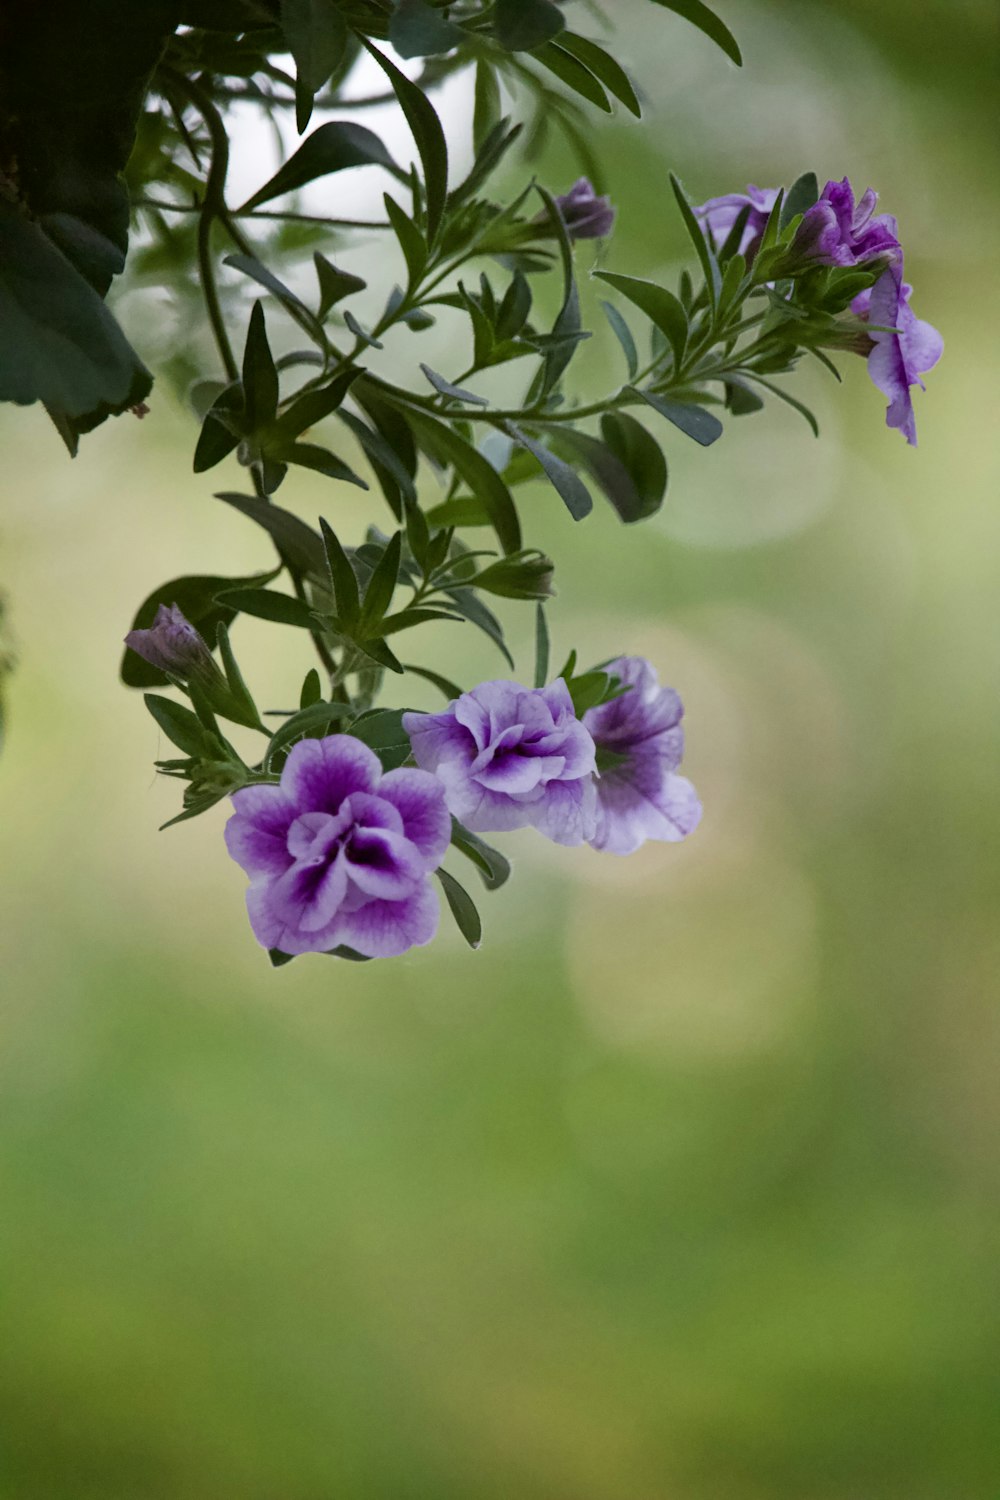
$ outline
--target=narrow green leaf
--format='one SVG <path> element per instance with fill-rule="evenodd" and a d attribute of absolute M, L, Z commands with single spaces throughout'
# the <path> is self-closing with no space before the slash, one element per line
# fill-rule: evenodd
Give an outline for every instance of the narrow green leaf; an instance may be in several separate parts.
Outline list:
<path fill-rule="evenodd" d="M 544 605 L 540 601 L 536 606 L 535 652 L 534 684 L 535 688 L 542 688 L 545 684 L 548 676 L 550 655 L 550 644 L 548 628 Z"/>
<path fill-rule="evenodd" d="M 396 201 L 387 193 L 382 196 L 387 215 L 403 254 L 407 268 L 409 285 L 411 289 L 417 286 L 427 264 L 428 252 L 427 244 L 420 229 Z"/>
<path fill-rule="evenodd" d="M 295 955 L 289 955 L 276 948 L 272 948 L 267 950 L 272 967 L 280 967 L 292 962 Z"/>
<path fill-rule="evenodd" d="M 275 426 L 284 436 L 292 438 L 297 437 L 339 408 L 352 383 L 362 372 L 356 368 L 348 368 L 333 378 L 328 385 L 305 392 L 296 398 L 277 419 Z"/>
<path fill-rule="evenodd" d="M 306 673 L 300 694 L 300 708 L 306 708 L 322 700 L 322 684 L 317 669 L 312 668 Z"/>
<path fill-rule="evenodd" d="M 220 621 L 217 627 L 217 643 L 228 686 L 233 699 L 232 708 L 238 712 L 228 712 L 226 716 L 247 727 L 262 728 L 259 712 L 234 655 L 226 625 Z"/>
<path fill-rule="evenodd" d="M 637 351 L 632 334 L 623 316 L 613 304 L 602 300 L 600 304 L 607 318 L 609 324 L 624 353 L 630 381 L 634 380 L 638 372 L 639 364 Z"/>
<path fill-rule="evenodd" d="M 171 700 L 152 693 L 145 693 L 144 702 L 148 710 L 166 736 L 187 755 L 199 760 L 208 754 L 218 753 L 218 747 L 213 747 L 207 737 L 205 728 L 197 716 L 189 709 Z"/>
<path fill-rule="evenodd" d="M 378 563 L 370 577 L 365 591 L 359 621 L 359 634 L 363 638 L 381 633 L 378 627 L 390 605 L 398 581 L 402 542 L 402 534 L 397 530 L 386 546 Z"/>
<path fill-rule="evenodd" d="M 403 709 L 375 709 L 361 716 L 349 726 L 349 733 L 369 746 L 378 754 L 386 770 L 396 768 L 411 756 L 410 739 L 402 725 Z"/>
<path fill-rule="evenodd" d="M 268 589 L 236 589 L 223 591 L 219 596 L 219 602 L 237 611 L 270 621 L 315 631 L 317 627 L 317 622 L 308 606 L 296 598 Z"/>
<path fill-rule="evenodd" d="M 810 409 L 783 389 L 756 373 L 747 372 L 747 376 L 779 398 L 799 413 L 807 423 L 816 437 L 820 435 L 818 421 Z"/>
<path fill-rule="evenodd" d="M 496 68 L 483 58 L 476 62 L 474 96 L 473 127 L 473 149 L 478 157 L 501 118 L 501 97 Z"/>
<path fill-rule="evenodd" d="M 337 536 L 325 519 L 321 517 L 320 524 L 332 588 L 338 614 L 349 633 L 354 631 L 360 613 L 360 604 L 357 579 L 353 567 Z"/>
<path fill-rule="evenodd" d="M 443 868 L 438 868 L 435 873 L 443 888 L 448 905 L 461 934 L 471 948 L 478 949 L 482 939 L 482 925 L 480 916 L 474 902 L 462 885 Z"/>
<path fill-rule="evenodd" d="M 463 689 L 447 678 L 429 669 L 412 664 L 403 663 L 404 671 L 420 676 L 429 682 L 439 690 L 447 701 L 452 701 L 462 696 Z"/>
<path fill-rule="evenodd" d="M 262 761 L 263 771 L 270 771 L 277 755 L 288 748 L 300 738 L 323 738 L 330 725 L 347 716 L 351 710 L 348 704 L 321 702 L 313 702 L 289 717 L 279 728 L 271 738 Z"/>
<path fill-rule="evenodd" d="M 517 552 L 521 546 L 521 530 L 513 498 L 502 478 L 484 457 L 449 426 L 424 412 L 408 411 L 409 421 L 418 439 L 435 455 L 452 466 L 484 506 L 505 553 Z"/>
<path fill-rule="evenodd" d="M 436 111 L 421 88 L 412 82 L 382 53 L 363 37 L 362 43 L 387 76 L 413 135 L 423 168 L 426 197 L 427 241 L 433 245 L 442 221 L 447 198 L 448 159 L 446 139 Z"/>
<path fill-rule="evenodd" d="M 646 280 L 617 273 L 598 271 L 596 275 L 617 290 L 642 311 L 666 337 L 673 353 L 676 369 L 682 362 L 688 334 L 688 320 L 682 304 L 673 293 Z"/>
<path fill-rule="evenodd" d="M 316 316 L 289 288 L 264 265 L 251 256 L 239 254 L 224 256 L 224 264 L 231 266 L 269 290 L 286 309 L 293 314 L 317 344 L 322 348 L 326 342 L 322 325 Z"/>
<path fill-rule="evenodd" d="M 495 324 L 496 337 L 501 341 L 513 338 L 521 331 L 530 313 L 533 299 L 530 285 L 523 274 L 516 270 L 499 306 Z"/>
<path fill-rule="evenodd" d="M 509 878 L 511 871 L 510 862 L 499 851 L 487 844 L 453 817 L 451 844 L 474 864 L 487 890 L 492 891 L 500 888 Z"/>
<path fill-rule="evenodd" d="M 504 429 L 532 454 L 538 461 L 549 480 L 566 506 L 574 520 L 580 520 L 592 511 L 593 502 L 588 490 L 571 467 L 549 450 L 545 445 L 529 436 L 513 424 L 504 424 Z"/>
<path fill-rule="evenodd" d="M 236 381 L 225 387 L 216 398 L 204 418 L 193 460 L 193 472 L 200 473 L 209 470 L 228 455 L 237 446 L 245 426 L 245 414 L 243 390 L 240 382 Z"/>
<path fill-rule="evenodd" d="M 450 588 L 445 591 L 456 609 L 471 623 L 475 625 L 486 634 L 501 653 L 512 671 L 515 667 L 514 661 L 505 643 L 502 626 L 497 618 L 472 590 L 465 588 Z"/>
<path fill-rule="evenodd" d="M 450 383 L 427 365 L 422 363 L 419 367 L 429 382 L 439 394 L 449 398 L 454 399 L 484 407 L 489 405 L 487 398 L 476 395 Z"/>
<path fill-rule="evenodd" d="M 742 66 L 742 56 L 738 45 L 734 37 L 722 20 L 700 0 L 654 0 L 654 2 L 682 17 L 695 26 L 719 46 L 737 66 Z"/>
<path fill-rule="evenodd" d="M 381 619 L 378 626 L 380 639 L 424 623 L 440 620 L 462 623 L 454 614 L 444 609 L 421 607 L 411 607 Z"/>
<path fill-rule="evenodd" d="M 348 43 L 347 26 L 335 0 L 281 0 L 280 17 L 282 30 L 295 62 L 297 75 L 296 104 L 296 122 L 300 135 L 306 127 L 311 115 L 314 95 L 327 81 L 343 59 Z"/>
<path fill-rule="evenodd" d="M 641 117 L 641 106 L 630 79 L 618 62 L 598 44 L 582 36 L 568 32 L 562 32 L 558 45 L 578 58 L 600 81 L 635 117 Z"/>
<path fill-rule="evenodd" d="M 278 377 L 268 342 L 263 307 L 260 301 L 256 301 L 251 314 L 244 352 L 242 376 L 245 402 L 247 428 L 251 432 L 258 431 L 275 419 L 279 392 Z"/>
<path fill-rule="evenodd" d="M 711 413 L 697 405 L 679 402 L 630 385 L 627 390 L 635 394 L 700 445 L 709 446 L 723 434 L 723 424 Z"/>
<path fill-rule="evenodd" d="M 240 212 L 244 213 L 328 174 L 360 166 L 379 165 L 399 176 L 400 170 L 378 136 L 365 127 L 349 122 L 329 122 L 320 126 L 308 136 L 299 148 L 259 190 L 241 206 Z"/>
<path fill-rule="evenodd" d="M 292 464 L 321 473 L 330 478 L 353 484 L 365 490 L 369 488 L 368 484 L 342 461 L 323 447 L 312 444 L 280 442 L 267 447 L 268 456 L 288 464 Z"/>
<path fill-rule="evenodd" d="M 699 259 L 713 309 L 717 305 L 721 286 L 721 277 L 718 262 L 712 247 L 693 210 L 689 200 L 679 180 L 674 174 L 670 172 L 670 182 L 686 228 Z"/>
<path fill-rule="evenodd" d="M 576 337 L 582 332 L 577 289 L 574 276 L 572 246 L 562 217 L 552 197 L 544 188 L 536 184 L 537 190 L 543 201 L 556 236 L 563 273 L 563 302 L 552 328 L 552 335 L 557 339 L 564 339 L 565 343 L 557 343 L 546 353 L 539 379 L 532 389 L 532 395 L 540 400 L 553 389 L 572 359 L 577 347 Z"/>
<path fill-rule="evenodd" d="M 258 524 L 270 534 L 282 556 L 300 570 L 319 578 L 326 574 L 325 556 L 321 537 L 303 521 L 292 513 L 258 496 L 246 496 L 230 492 L 218 492 L 214 497 L 233 507 Z"/>
<path fill-rule="evenodd" d="M 548 42 L 532 51 L 532 59 L 550 71 L 568 87 L 606 113 L 612 113 L 612 106 L 598 78 L 580 59 L 555 42 Z"/>

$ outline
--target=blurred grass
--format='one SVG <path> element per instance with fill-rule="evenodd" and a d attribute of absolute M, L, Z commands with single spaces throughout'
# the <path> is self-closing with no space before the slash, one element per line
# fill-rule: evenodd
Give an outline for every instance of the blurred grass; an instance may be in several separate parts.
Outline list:
<path fill-rule="evenodd" d="M 609 176 L 624 228 L 607 255 L 617 269 L 653 275 L 685 253 L 664 185 L 669 164 L 699 197 L 751 180 L 788 180 L 805 167 L 875 183 L 900 221 L 917 311 L 943 329 L 947 354 L 918 401 L 919 451 L 883 429 L 883 403 L 857 362 L 840 390 L 814 385 L 825 435 L 817 444 L 784 408 L 738 424 L 708 453 L 671 445 L 672 494 L 663 515 L 636 533 L 602 510 L 576 529 L 544 488 L 527 497 L 530 537 L 560 561 L 556 649 L 646 651 L 688 704 L 689 768 L 707 808 L 696 838 L 619 861 L 515 838 L 516 882 L 485 902 L 487 947 L 470 955 L 452 935 L 394 964 L 357 967 L 308 960 L 272 974 L 244 926 L 241 874 L 223 854 L 220 814 L 158 836 L 175 791 L 152 780 L 157 731 L 114 681 L 121 634 L 146 589 L 195 565 L 253 569 L 268 548 L 189 474 L 190 424 L 162 398 L 143 424 L 109 423 L 70 466 L 38 412 L 6 412 L 2 565 L 20 649 L 0 778 L 2 1037 L 0 1049 L 0 1494 L 7 1500 L 429 1500 L 991 1500 L 1000 1487 L 996 1450 L 997 894 L 996 481 L 989 309 L 994 279 L 996 149 L 983 96 L 996 22 L 991 6 L 878 6 L 733 3 L 727 12 L 747 55 L 737 75 L 690 29 L 633 0 L 621 9 L 622 44 L 649 96 L 652 126 L 608 129 Z M 307 662 L 299 640 L 240 625 L 255 687 L 278 704 Z M 295 481 L 300 510 L 361 521 L 359 504 L 308 478 Z M 469 679 L 500 670 L 486 646 L 443 632 L 441 651 Z M 615 345 L 602 340 L 590 366 L 595 389 L 618 377 Z"/>

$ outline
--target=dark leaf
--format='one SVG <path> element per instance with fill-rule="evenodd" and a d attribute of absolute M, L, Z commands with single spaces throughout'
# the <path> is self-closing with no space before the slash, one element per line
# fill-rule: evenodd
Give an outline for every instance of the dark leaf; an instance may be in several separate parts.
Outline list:
<path fill-rule="evenodd" d="M 448 702 L 461 697 L 464 690 L 449 679 L 429 669 L 411 664 L 403 663 L 404 671 L 420 676 L 429 682 L 439 690 Z"/>
<path fill-rule="evenodd" d="M 438 393 L 449 398 L 484 407 L 490 405 L 487 399 L 465 390 L 450 383 L 425 364 L 421 363 L 420 368 L 427 379 Z"/>
<path fill-rule="evenodd" d="M 349 633 L 355 629 L 360 613 L 360 605 L 357 578 L 349 560 L 336 534 L 325 520 L 321 517 L 320 524 L 330 579 L 338 615 Z"/>
<path fill-rule="evenodd" d="M 326 573 L 325 556 L 322 539 L 312 528 L 292 513 L 257 496 L 247 496 L 223 491 L 213 497 L 223 501 L 253 520 L 271 535 L 282 556 L 298 569 L 320 579 Z"/>
<path fill-rule="evenodd" d="M 257 300 L 252 311 L 245 346 L 242 373 L 247 431 L 256 433 L 275 420 L 279 391 L 278 377 L 268 342 L 262 304 Z"/>
<path fill-rule="evenodd" d="M 447 196 L 448 159 L 446 139 L 435 109 L 419 86 L 413 83 L 383 54 L 368 41 L 363 40 L 366 48 L 386 74 L 414 137 L 423 168 L 426 196 L 427 242 L 433 244 L 443 217 Z"/>
<path fill-rule="evenodd" d="M 573 270 L 572 249 L 563 219 L 552 197 L 539 185 L 538 191 L 543 200 L 557 239 L 563 273 L 563 302 L 552 329 L 552 334 L 565 342 L 556 344 L 546 353 L 536 390 L 533 385 L 532 395 L 540 399 L 547 395 L 554 387 L 564 372 L 577 348 L 576 336 L 581 332 L 579 301 Z"/>
<path fill-rule="evenodd" d="M 296 598 L 268 589 L 227 589 L 220 593 L 219 602 L 236 611 L 274 622 L 285 624 L 313 631 L 317 630 L 317 622 L 308 606 Z"/>
<path fill-rule="evenodd" d="M 501 624 L 497 618 L 472 590 L 460 588 L 450 588 L 445 591 L 456 609 L 468 620 L 484 632 L 497 647 L 513 672 L 514 661 L 505 643 Z"/>
<path fill-rule="evenodd" d="M 682 304 L 673 293 L 646 280 L 616 273 L 597 271 L 596 275 L 622 293 L 627 299 L 640 308 L 663 333 L 669 342 L 674 357 L 675 367 L 679 367 L 682 361 L 687 340 L 688 320 Z"/>
<path fill-rule="evenodd" d="M 628 472 L 639 498 L 639 509 L 634 513 L 627 513 L 617 506 L 624 521 L 639 520 L 656 512 L 662 504 L 666 491 L 668 479 L 667 462 L 658 444 L 642 424 L 626 412 L 612 410 L 601 417 L 601 429 L 605 442 Z"/>
<path fill-rule="evenodd" d="M 277 419 L 274 427 L 286 437 L 296 437 L 338 409 L 354 380 L 361 372 L 355 368 L 348 368 L 333 378 L 328 385 L 307 391 L 295 399 Z"/>
<path fill-rule="evenodd" d="M 494 33 L 502 46 L 510 51 L 531 50 L 549 41 L 565 28 L 565 20 L 559 8 L 549 0 L 496 0 L 493 24 Z"/>
<path fill-rule="evenodd" d="M 546 68 L 571 89 L 605 112 L 612 113 L 612 106 L 599 80 L 583 62 L 556 42 L 549 42 L 532 51 L 532 59 Z"/>
<path fill-rule="evenodd" d="M 601 301 L 601 306 L 612 330 L 622 349 L 625 358 L 630 380 L 634 380 L 639 369 L 638 355 L 632 334 L 624 318 L 614 305 L 606 301 Z"/>
<path fill-rule="evenodd" d="M 452 817 L 452 845 L 475 865 L 486 889 L 492 891 L 500 888 L 511 875 L 511 863 L 498 851 L 467 829 L 456 819 Z"/>
<path fill-rule="evenodd" d="M 397 531 L 386 546 L 378 563 L 371 575 L 365 590 L 359 621 L 358 633 L 363 638 L 383 633 L 378 627 L 390 605 L 396 587 L 399 571 L 402 541 L 402 533 Z"/>
<path fill-rule="evenodd" d="M 281 26 L 297 69 L 296 121 L 299 134 L 305 129 L 311 115 L 314 94 L 326 83 L 343 58 L 349 41 L 347 26 L 335 0 L 281 0 L 280 9 Z"/>
<path fill-rule="evenodd" d="M 818 201 L 819 193 L 818 181 L 815 173 L 808 172 L 801 175 L 792 185 L 783 202 L 779 223 L 779 228 L 783 230 L 796 217 L 803 214 Z"/>
<path fill-rule="evenodd" d="M 588 490 L 571 467 L 560 459 L 541 443 L 530 437 L 513 424 L 505 424 L 505 430 L 535 457 L 566 506 L 574 520 L 580 520 L 592 510 L 593 502 Z"/>
<path fill-rule="evenodd" d="M 540 689 L 545 685 L 548 676 L 550 655 L 550 640 L 544 605 L 540 601 L 536 607 L 535 654 L 534 687 Z"/>
<path fill-rule="evenodd" d="M 334 304 L 345 297 L 365 288 L 367 284 L 363 279 L 351 273 L 338 269 L 319 252 L 314 252 L 313 258 L 317 273 L 320 291 L 319 316 L 323 319 Z"/>
<path fill-rule="evenodd" d="M 241 212 L 245 212 L 328 174 L 355 167 L 376 164 L 398 174 L 399 169 L 381 141 L 371 130 L 351 122 L 329 122 L 318 127 L 268 182 L 263 185 L 242 207 Z"/>
<path fill-rule="evenodd" d="M 502 478 L 484 457 L 449 426 L 424 412 L 415 410 L 408 413 L 410 423 L 418 439 L 439 461 L 450 464 L 484 506 L 504 551 L 509 553 L 521 550 L 521 529 L 513 499 Z"/>
<path fill-rule="evenodd" d="M 421 230 L 389 194 L 384 194 L 384 203 L 389 220 L 401 249 L 406 263 L 410 287 L 415 288 L 423 273 L 428 259 L 428 247 Z"/>
<path fill-rule="evenodd" d="M 402 724 L 402 716 L 405 710 L 395 709 L 376 709 L 362 716 L 350 725 L 349 730 L 351 735 L 361 740 L 378 754 L 386 770 L 393 769 L 402 764 L 411 754 L 410 740 Z"/>
<path fill-rule="evenodd" d="M 219 751 L 219 746 L 211 742 L 201 721 L 190 709 L 169 699 L 147 692 L 144 696 L 145 705 L 161 729 L 173 743 L 187 755 L 196 760 Z"/>
<path fill-rule="evenodd" d="M 321 446 L 311 444 L 282 442 L 268 445 L 268 455 L 284 463 L 292 464 L 318 472 L 328 477 L 353 484 L 365 490 L 369 488 L 367 482 L 361 478 L 341 460 Z"/>
<path fill-rule="evenodd" d="M 476 906 L 463 886 L 443 868 L 439 868 L 435 873 L 444 891 L 446 899 L 457 926 L 466 942 L 474 949 L 479 948 L 482 938 L 482 923 Z"/>
<path fill-rule="evenodd" d="M 711 245 L 696 217 L 685 192 L 678 178 L 671 172 L 670 182 L 687 231 L 698 256 L 713 308 L 717 305 L 721 283 L 719 265 Z"/>
<path fill-rule="evenodd" d="M 332 724 L 350 714 L 349 705 L 339 703 L 313 702 L 289 717 L 272 736 L 262 761 L 263 770 L 270 771 L 277 756 L 301 738 L 323 738 Z"/>
<path fill-rule="evenodd" d="M 219 623 L 229 624 L 235 616 L 235 610 L 217 603 L 217 595 L 226 589 L 261 586 L 273 578 L 277 570 L 241 578 L 229 578 L 212 575 L 196 575 L 177 578 L 161 585 L 146 598 L 136 613 L 130 629 L 145 629 L 151 626 L 161 605 L 176 605 L 209 644 L 215 641 Z M 120 671 L 121 680 L 127 687 L 144 688 L 166 686 L 168 681 L 163 673 L 146 662 L 136 653 L 127 648 L 123 654 Z"/>
<path fill-rule="evenodd" d="M 206 472 L 231 453 L 238 443 L 245 426 L 244 396 L 241 383 L 237 381 L 223 388 L 206 414 L 195 450 L 193 465 L 194 473 Z"/>
<path fill-rule="evenodd" d="M 644 401 L 687 435 L 703 446 L 709 446 L 723 434 L 723 425 L 714 414 L 697 405 L 680 402 L 634 387 L 625 388 L 640 396 Z"/>
<path fill-rule="evenodd" d="M 248 276 L 271 292 L 285 308 L 297 318 L 301 325 L 307 328 L 314 341 L 322 347 L 326 342 L 321 323 L 299 298 L 265 266 L 250 255 L 234 254 L 224 257 L 224 263 Z"/>
<path fill-rule="evenodd" d="M 742 56 L 738 44 L 729 29 L 711 9 L 700 0 L 653 0 L 658 4 L 682 17 L 692 23 L 719 46 L 738 66 L 742 64 Z"/>
<path fill-rule="evenodd" d="M 558 46 L 562 49 L 571 53 L 585 65 L 615 97 L 619 99 L 634 116 L 641 117 L 641 108 L 633 86 L 628 76 L 615 59 L 596 43 L 582 36 L 567 32 L 562 32 Z"/>
<path fill-rule="evenodd" d="M 389 22 L 389 40 L 394 50 L 403 58 L 436 55 L 450 51 L 465 40 L 466 34 L 423 0 L 397 0 L 397 7 Z"/>

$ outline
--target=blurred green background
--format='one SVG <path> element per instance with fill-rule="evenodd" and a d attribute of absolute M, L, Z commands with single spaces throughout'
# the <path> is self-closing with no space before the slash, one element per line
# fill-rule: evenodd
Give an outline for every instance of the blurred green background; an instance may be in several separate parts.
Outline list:
<path fill-rule="evenodd" d="M 273 973 L 245 926 L 242 877 L 221 843 L 222 811 L 159 835 L 177 788 L 155 782 L 156 726 L 115 682 L 121 637 L 139 598 L 167 576 L 267 565 L 267 540 L 207 497 L 238 474 L 190 475 L 193 424 L 164 389 L 144 422 L 107 423 L 71 465 L 41 412 L 5 409 L 0 563 L 20 650 L 0 771 L 0 1299 L 0 1495 L 7 1500 L 993 1500 L 1000 1490 L 996 1418 L 998 817 L 996 363 L 988 326 L 996 311 L 996 8 L 993 3 L 720 3 L 745 50 L 742 74 L 692 28 L 638 0 L 614 0 L 619 45 L 650 100 L 645 124 L 601 123 L 620 228 L 603 262 L 636 275 L 671 271 L 685 253 L 665 174 L 677 169 L 695 197 L 815 171 L 875 185 L 900 221 L 916 312 L 943 330 L 947 352 L 917 401 L 918 451 L 883 426 L 884 401 L 849 358 L 840 390 L 816 366 L 795 388 L 821 415 L 820 442 L 783 406 L 737 422 L 709 452 L 673 437 L 667 508 L 639 530 L 622 529 L 605 506 L 576 529 L 543 486 L 524 493 L 528 538 L 557 556 L 556 651 L 647 653 L 688 705 L 688 769 L 706 803 L 703 827 L 683 846 L 651 846 L 626 861 L 509 837 L 517 878 L 483 905 L 488 941 L 473 955 L 447 930 L 433 948 L 374 967 L 307 959 Z M 238 635 L 254 686 L 279 706 L 308 663 L 297 637 L 250 623 Z M 322 480 L 294 475 L 281 502 L 361 526 L 363 508 Z M 446 664 L 470 681 L 501 670 L 484 638 L 443 634 Z M 587 393 L 620 379 L 617 348 L 603 335 L 589 347 Z M 159 335 L 140 300 L 120 304 L 141 349 Z M 577 171 L 554 152 L 542 178 L 561 188 Z M 456 91 L 451 128 L 467 135 L 468 99 Z M 526 663 L 529 631 L 515 608 L 508 618 Z"/>

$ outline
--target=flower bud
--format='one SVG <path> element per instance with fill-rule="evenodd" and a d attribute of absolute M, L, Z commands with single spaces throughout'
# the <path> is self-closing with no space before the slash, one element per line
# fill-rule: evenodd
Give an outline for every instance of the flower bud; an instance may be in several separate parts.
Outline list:
<path fill-rule="evenodd" d="M 596 193 L 588 178 L 582 176 L 565 195 L 556 196 L 554 200 L 570 237 L 574 239 L 602 238 L 609 234 L 615 221 L 615 210 L 608 197 Z"/>
<path fill-rule="evenodd" d="M 182 680 L 192 680 L 207 688 L 225 685 L 225 680 L 205 641 L 176 604 L 161 604 L 151 628 L 131 630 L 125 638 L 125 644 L 153 667 Z"/>

